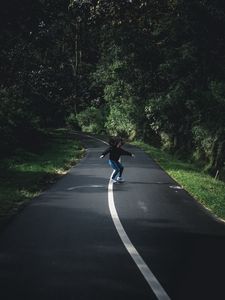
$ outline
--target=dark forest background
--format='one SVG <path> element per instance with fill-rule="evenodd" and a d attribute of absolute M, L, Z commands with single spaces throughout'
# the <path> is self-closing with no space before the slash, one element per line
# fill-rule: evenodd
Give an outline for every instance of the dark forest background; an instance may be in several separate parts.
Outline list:
<path fill-rule="evenodd" d="M 9 0 L 0 5 L 0 116 L 1 157 L 20 147 L 28 147 L 41 142 L 41 134 L 46 128 L 69 126 L 73 128 L 95 133 L 118 134 L 128 139 L 142 139 L 147 142 L 167 149 L 174 153 L 202 162 L 205 168 L 214 174 L 218 170 L 223 171 L 225 156 L 225 7 L 224 0 L 151 0 L 147 1 L 135 0 L 95 0 L 86 1 L 50 0 Z"/>

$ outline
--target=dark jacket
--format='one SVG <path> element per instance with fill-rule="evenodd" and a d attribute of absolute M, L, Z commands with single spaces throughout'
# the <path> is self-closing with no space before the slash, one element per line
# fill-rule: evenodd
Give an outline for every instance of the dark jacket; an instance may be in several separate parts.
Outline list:
<path fill-rule="evenodd" d="M 113 146 L 111 146 L 107 148 L 102 154 L 104 156 L 108 154 L 109 152 L 109 159 L 114 161 L 118 161 L 121 155 L 125 155 L 132 156 L 132 153 L 129 152 L 119 147 Z"/>

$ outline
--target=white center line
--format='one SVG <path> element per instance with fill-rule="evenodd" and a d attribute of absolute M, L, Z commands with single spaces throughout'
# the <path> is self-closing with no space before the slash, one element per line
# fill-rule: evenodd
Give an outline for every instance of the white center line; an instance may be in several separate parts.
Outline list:
<path fill-rule="evenodd" d="M 115 207 L 113 191 L 113 184 L 111 178 L 108 185 L 108 203 L 111 215 L 113 221 L 117 231 L 124 245 L 134 261 L 146 280 L 152 290 L 156 296 L 158 300 L 170 300 L 170 299 L 166 292 L 161 285 L 149 268 L 140 255 L 130 240 L 124 229 L 117 212 Z"/>
<path fill-rule="evenodd" d="M 110 213 L 116 229 L 125 247 L 137 266 L 147 282 L 150 287 L 156 296 L 158 300 L 170 300 L 170 298 L 159 282 L 145 262 L 140 255 L 130 240 L 125 230 L 124 229 L 117 212 L 114 201 L 113 188 L 113 184 L 111 178 L 110 178 L 108 186 L 108 202 Z M 91 136 L 87 136 L 93 139 L 99 140 L 105 144 L 107 144 L 106 142 L 97 138 Z"/>

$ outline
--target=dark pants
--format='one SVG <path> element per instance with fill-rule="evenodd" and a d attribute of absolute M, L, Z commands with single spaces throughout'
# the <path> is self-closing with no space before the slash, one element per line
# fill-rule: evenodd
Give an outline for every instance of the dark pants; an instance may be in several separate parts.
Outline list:
<path fill-rule="evenodd" d="M 121 163 L 117 161 L 109 160 L 109 164 L 114 170 L 112 177 L 112 179 L 115 179 L 118 174 L 120 178 L 121 176 L 122 178 L 122 175 L 124 168 Z"/>

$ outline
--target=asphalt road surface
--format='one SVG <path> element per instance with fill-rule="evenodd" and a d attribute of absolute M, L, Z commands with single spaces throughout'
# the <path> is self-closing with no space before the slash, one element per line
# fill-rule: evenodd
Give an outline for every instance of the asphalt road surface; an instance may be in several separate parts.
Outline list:
<path fill-rule="evenodd" d="M 210 300 L 225 299 L 225 225 L 213 217 L 180 187 L 152 160 L 138 148 L 126 145 L 123 147 L 136 155 L 135 159 L 127 156 L 121 158 L 125 167 L 124 176 L 126 183 L 113 185 L 113 191 L 109 191 L 109 179 L 112 171 L 107 162 L 107 158 L 98 159 L 106 145 L 100 141 L 88 137 L 80 136 L 87 150 L 87 155 L 81 162 L 48 190 L 35 199 L 4 228 L 0 235 L 0 300 L 23 300 L 110 300 L 141 299 L 158 300 L 164 299 L 181 300 Z M 132 255 L 134 247 L 161 287 L 158 296 L 138 268 L 119 235 L 112 218 L 108 202 L 109 195 L 113 196 L 116 210 L 124 231 L 132 244 L 128 246 Z M 160 296 L 162 290 L 168 297 Z"/>

